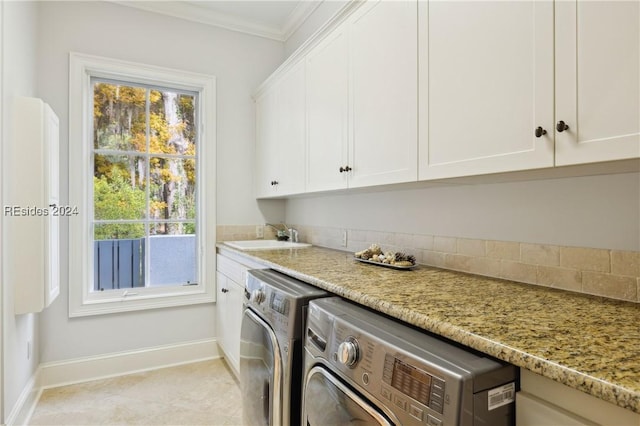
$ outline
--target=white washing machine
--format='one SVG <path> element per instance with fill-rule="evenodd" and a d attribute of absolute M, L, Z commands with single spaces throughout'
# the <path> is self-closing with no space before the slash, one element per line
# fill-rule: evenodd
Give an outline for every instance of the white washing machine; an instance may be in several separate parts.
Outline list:
<path fill-rule="evenodd" d="M 472 352 L 336 297 L 331 297 L 309 302 L 304 355 L 305 374 L 303 396 L 302 425 L 315 426 L 344 425 L 514 426 L 515 422 L 515 394 L 519 381 L 519 371 L 516 367 Z"/>

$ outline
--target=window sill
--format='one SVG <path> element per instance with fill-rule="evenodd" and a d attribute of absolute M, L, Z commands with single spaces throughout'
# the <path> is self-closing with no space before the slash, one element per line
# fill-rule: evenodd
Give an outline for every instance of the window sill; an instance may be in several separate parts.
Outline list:
<path fill-rule="evenodd" d="M 126 290 L 119 291 L 112 295 L 99 295 L 99 297 L 89 297 L 79 303 L 70 303 L 69 310 L 69 317 L 79 317 L 101 315 L 125 312 L 199 304 L 210 303 L 215 302 L 215 293 L 211 294 L 200 289 L 149 294 L 131 294 L 132 289 L 128 289 L 129 295 Z"/>

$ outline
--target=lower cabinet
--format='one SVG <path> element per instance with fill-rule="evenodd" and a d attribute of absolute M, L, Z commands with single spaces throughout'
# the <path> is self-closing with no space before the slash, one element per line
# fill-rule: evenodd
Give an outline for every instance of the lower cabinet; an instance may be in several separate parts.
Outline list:
<path fill-rule="evenodd" d="M 241 324 L 243 315 L 244 289 L 248 269 L 264 269 L 265 266 L 242 259 L 237 259 L 218 254 L 216 259 L 217 263 L 216 319 L 217 329 L 217 340 L 228 364 L 235 374 L 239 378 Z"/>
<path fill-rule="evenodd" d="M 217 274 L 217 327 L 218 343 L 223 352 L 228 364 L 238 377 L 239 371 L 240 332 L 241 330 L 243 297 L 244 286 L 227 277 L 219 271 Z"/>
<path fill-rule="evenodd" d="M 610 425 L 640 425 L 640 414 L 638 414 L 546 378 L 521 368 L 521 391 L 516 394 L 516 426 L 587 426 Z"/>

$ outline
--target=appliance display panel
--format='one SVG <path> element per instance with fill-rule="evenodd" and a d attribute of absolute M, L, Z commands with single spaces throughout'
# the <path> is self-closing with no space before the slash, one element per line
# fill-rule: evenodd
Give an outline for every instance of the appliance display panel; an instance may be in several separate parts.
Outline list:
<path fill-rule="evenodd" d="M 391 380 L 391 386 L 408 396 L 427 406 L 428 406 L 431 392 L 431 388 L 432 376 L 421 370 L 396 358 L 394 362 Z"/>

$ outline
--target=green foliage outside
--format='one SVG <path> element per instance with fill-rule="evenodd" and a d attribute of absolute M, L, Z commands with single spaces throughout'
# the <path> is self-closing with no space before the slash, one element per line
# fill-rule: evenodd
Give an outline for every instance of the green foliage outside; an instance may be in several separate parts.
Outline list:
<path fill-rule="evenodd" d="M 96 219 L 109 219 L 113 220 L 126 219 L 139 219 L 143 217 L 146 208 L 145 191 L 138 188 L 134 188 L 120 176 L 115 174 L 110 181 L 107 177 L 94 177 L 94 212 Z M 115 239 L 129 239 L 140 238 L 145 236 L 144 225 L 140 223 L 134 224 L 100 224 L 96 226 L 94 233 L 94 240 Z"/>
<path fill-rule="evenodd" d="M 99 82 L 94 84 L 94 126 L 93 131 L 94 147 L 98 150 L 94 156 L 94 216 L 96 220 L 149 220 L 151 224 L 150 234 L 195 234 L 195 223 L 152 223 L 156 220 L 163 221 L 195 219 L 195 163 L 196 143 L 194 96 L 138 87 Z M 120 239 L 139 238 L 145 236 L 144 223 L 134 224 L 96 224 L 94 239 Z M 180 158 L 173 155 L 188 156 L 192 158 Z M 116 156 L 113 151 L 122 152 Z"/>

